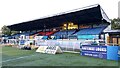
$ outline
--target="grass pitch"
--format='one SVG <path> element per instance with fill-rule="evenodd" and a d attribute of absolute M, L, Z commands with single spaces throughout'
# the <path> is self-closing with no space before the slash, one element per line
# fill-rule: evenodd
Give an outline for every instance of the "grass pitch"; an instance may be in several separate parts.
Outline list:
<path fill-rule="evenodd" d="M 116 61 L 109 60 L 96 58 L 84 56 L 79 55 L 81 54 L 66 53 L 53 55 L 49 54 L 46 54 L 36 53 L 35 50 L 21 50 L 17 48 L 10 47 L 6 46 L 8 47 L 2 47 L 2 61 L 0 63 L 2 63 L 2 66 L 118 66 L 118 62 Z"/>

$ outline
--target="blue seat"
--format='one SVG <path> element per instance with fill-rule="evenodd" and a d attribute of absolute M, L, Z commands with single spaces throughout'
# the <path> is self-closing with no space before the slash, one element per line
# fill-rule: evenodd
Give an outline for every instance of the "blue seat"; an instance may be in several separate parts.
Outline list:
<path fill-rule="evenodd" d="M 97 35 L 101 33 L 102 33 L 102 31 L 106 28 L 104 27 L 98 27 L 94 28 L 89 28 L 79 29 L 81 30 L 77 32 L 76 35 Z"/>
<path fill-rule="evenodd" d="M 53 34 L 53 36 L 56 36 L 67 35 L 67 31 L 69 36 L 70 35 L 74 33 L 76 31 L 74 30 L 67 30 L 69 31 L 65 30 L 64 31 L 60 31 Z"/>
<path fill-rule="evenodd" d="M 41 39 L 47 40 L 48 38 L 48 36 L 43 36 L 43 38 Z"/>

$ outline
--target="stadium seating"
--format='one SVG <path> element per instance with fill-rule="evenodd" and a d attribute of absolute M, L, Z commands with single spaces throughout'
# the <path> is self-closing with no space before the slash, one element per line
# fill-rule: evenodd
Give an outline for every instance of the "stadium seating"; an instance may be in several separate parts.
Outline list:
<path fill-rule="evenodd" d="M 46 31 L 46 32 L 41 31 L 41 32 L 35 33 L 35 32 L 25 32 L 25 33 L 18 33 L 18 34 L 14 34 L 15 35 L 9 36 L 10 39 L 18 38 L 20 35 L 31 36 L 31 35 L 34 35 L 34 36 L 43 36 L 43 38 L 41 38 L 45 40 L 49 38 L 49 36 L 54 36 L 54 38 L 53 39 L 67 39 L 68 38 L 68 34 L 69 36 L 72 36 L 72 35 L 77 35 L 77 37 L 78 39 L 84 38 L 85 39 L 88 38 L 88 37 L 93 38 L 94 36 L 92 36 L 92 35 L 97 35 L 100 34 L 104 28 L 104 27 L 95 27 L 95 28 L 82 28 L 82 29 L 80 29 L 78 31 L 77 30 L 62 30 L 62 31 L 58 31 L 56 32 L 56 31 Z M 88 35 L 89 35 L 89 36 Z M 90 36 L 91 35 L 91 36 Z M 87 37 L 86 37 L 87 36 Z"/>
<path fill-rule="evenodd" d="M 8 39 L 14 39 L 18 38 L 22 35 L 28 36 L 33 35 L 36 33 L 34 32 L 25 32 L 23 33 L 17 33 L 13 35 L 9 36 L 8 35 Z"/>
<path fill-rule="evenodd" d="M 19 34 L 22 35 L 29 36 L 35 34 L 37 32 L 26 32 L 24 33 Z"/>
<path fill-rule="evenodd" d="M 76 33 L 74 34 L 77 35 L 97 35 L 101 33 L 105 27 L 97 27 L 95 28 L 87 28 L 81 29 Z"/>
<path fill-rule="evenodd" d="M 77 38 L 80 39 L 94 39 L 99 37 L 96 35 L 78 35 Z"/>
<path fill-rule="evenodd" d="M 8 39 L 15 39 L 20 37 L 20 34 L 18 33 L 10 36 L 8 36 Z"/>
<path fill-rule="evenodd" d="M 48 38 L 48 36 L 43 36 L 42 39 L 47 40 Z"/>
<path fill-rule="evenodd" d="M 76 30 L 62 30 L 64 31 L 59 31 L 53 34 L 52 36 L 55 36 L 54 40 L 55 39 L 67 39 L 68 37 L 68 35 L 73 35 L 71 34 L 75 33 Z"/>
<path fill-rule="evenodd" d="M 44 32 L 42 31 L 40 32 L 39 32 L 35 35 L 40 36 L 48 36 L 53 34 L 54 33 L 56 32 L 54 31 L 48 31 Z"/>
<path fill-rule="evenodd" d="M 73 35 L 76 35 L 78 39 L 95 39 L 96 38 L 97 39 L 99 34 L 101 34 L 105 27 L 96 27 L 92 28 L 85 28 L 81 29 Z"/>
<path fill-rule="evenodd" d="M 67 35 L 67 31 L 68 33 L 68 35 L 72 35 L 76 30 L 70 30 L 66 31 L 68 30 L 62 30 L 64 31 L 60 31 L 53 34 L 53 36 L 56 36 Z"/>

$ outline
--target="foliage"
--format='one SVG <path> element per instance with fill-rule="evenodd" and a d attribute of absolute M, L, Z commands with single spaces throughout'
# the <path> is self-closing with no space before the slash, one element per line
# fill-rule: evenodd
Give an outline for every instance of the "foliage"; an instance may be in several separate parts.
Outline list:
<path fill-rule="evenodd" d="M 120 29 L 120 18 L 115 18 L 111 20 L 111 28 L 114 29 Z"/>
<path fill-rule="evenodd" d="M 3 35 L 12 35 L 18 33 L 18 31 L 12 31 L 5 25 L 4 25 L 1 30 Z"/>
<path fill-rule="evenodd" d="M 4 25 L 1 30 L 3 35 L 11 35 L 11 33 L 10 29 L 6 26 Z"/>

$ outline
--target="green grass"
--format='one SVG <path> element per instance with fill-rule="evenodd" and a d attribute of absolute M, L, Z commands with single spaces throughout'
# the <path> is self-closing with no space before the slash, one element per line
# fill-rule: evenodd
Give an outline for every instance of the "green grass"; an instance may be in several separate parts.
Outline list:
<path fill-rule="evenodd" d="M 80 54 L 66 53 L 53 55 L 49 54 L 46 54 L 36 53 L 35 50 L 21 50 L 16 48 L 10 47 L 2 47 L 2 61 L 3 63 L 1 64 L 4 66 L 118 66 L 118 62 L 116 61 L 107 60 L 103 59 L 96 58 L 84 56 L 80 56 Z M 20 57 L 24 57 L 25 58 L 20 58 Z M 13 59 L 17 59 L 15 60 L 13 60 Z M 8 61 L 5 60 L 10 60 Z M 5 61 L 6 61 L 5 63 L 4 61 Z M 21 59 L 18 59 L 19 58 Z M 11 59 L 10 61 L 11 58 L 12 60 Z"/>

